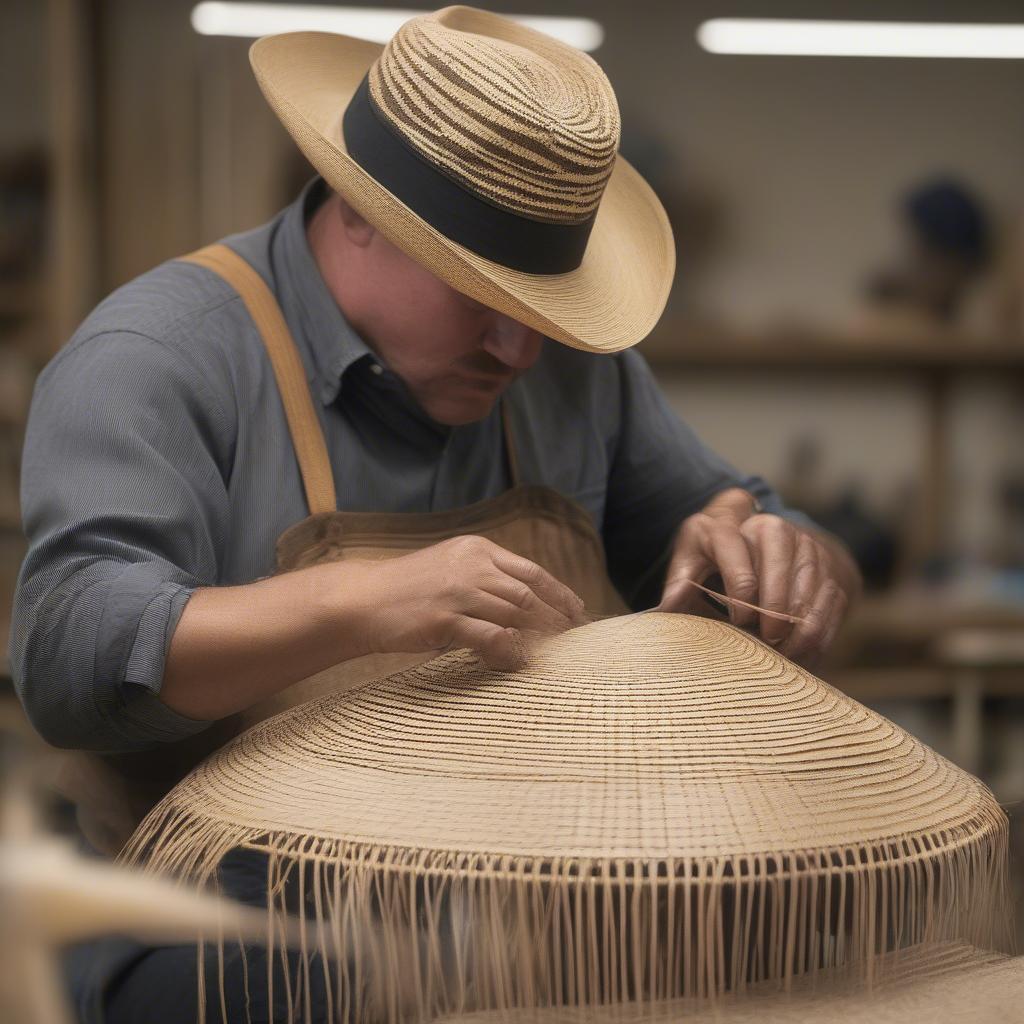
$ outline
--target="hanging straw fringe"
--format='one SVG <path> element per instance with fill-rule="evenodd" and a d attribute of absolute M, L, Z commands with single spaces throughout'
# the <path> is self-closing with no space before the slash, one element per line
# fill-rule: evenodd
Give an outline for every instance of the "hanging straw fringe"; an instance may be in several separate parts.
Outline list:
<path fill-rule="evenodd" d="M 742 857 L 615 861 L 522 859 L 379 847 L 226 826 L 166 805 L 148 819 L 123 855 L 128 861 L 145 860 L 151 870 L 211 882 L 226 851 L 238 847 L 267 855 L 271 955 L 298 902 L 308 924 L 291 983 L 295 999 L 289 1021 L 305 1021 L 302 1003 L 314 956 L 340 1021 L 421 1021 L 470 1010 L 582 1005 L 711 997 L 770 980 L 785 989 L 796 975 L 844 965 L 859 966 L 863 982 L 870 985 L 873 957 L 905 947 L 958 940 L 986 949 L 1007 949 L 1006 822 L 994 813 L 966 828 L 872 845 Z"/>

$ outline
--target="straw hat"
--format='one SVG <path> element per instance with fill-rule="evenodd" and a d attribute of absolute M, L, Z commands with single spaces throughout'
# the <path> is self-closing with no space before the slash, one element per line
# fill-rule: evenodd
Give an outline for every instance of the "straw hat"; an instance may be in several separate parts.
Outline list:
<path fill-rule="evenodd" d="M 449 285 L 565 344 L 590 351 L 614 352 L 635 344 L 650 332 L 664 309 L 673 275 L 675 255 L 671 229 L 660 202 L 638 173 L 618 154 L 620 115 L 610 83 L 592 58 L 543 34 L 496 15 L 466 7 L 451 7 L 407 21 L 385 47 L 342 35 L 302 32 L 266 37 L 253 44 L 250 61 L 266 98 L 310 162 L 379 232 Z"/>
<path fill-rule="evenodd" d="M 168 871 L 187 863 L 194 877 L 210 877 L 225 851 L 239 845 L 267 854 L 269 878 L 301 877 L 326 954 L 339 953 L 339 987 L 367 1000 L 357 1019 L 404 1019 L 387 1000 L 404 990 L 415 1013 L 699 997 L 850 963 L 867 981 L 876 955 L 912 944 L 958 941 L 990 949 L 1005 942 L 1007 819 L 986 787 L 895 726 L 728 624 L 691 616 L 651 612 L 602 620 L 538 642 L 524 670 L 507 674 L 486 670 L 468 651 L 456 651 L 345 695 L 332 695 L 284 712 L 239 737 L 178 785 L 141 826 L 127 855 Z"/>

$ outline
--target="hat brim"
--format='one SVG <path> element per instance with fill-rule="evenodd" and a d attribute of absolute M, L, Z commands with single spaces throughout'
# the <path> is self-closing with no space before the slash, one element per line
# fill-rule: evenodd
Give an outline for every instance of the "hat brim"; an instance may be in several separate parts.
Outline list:
<path fill-rule="evenodd" d="M 257 81 L 272 108 L 311 164 L 382 235 L 452 287 L 558 341 L 578 349 L 606 353 L 623 350 L 642 340 L 658 322 L 667 300 L 675 268 L 675 252 L 672 231 L 662 205 L 640 174 L 619 155 L 604 193 L 582 264 L 576 270 L 556 275 L 537 275 L 516 271 L 482 257 L 445 237 L 371 177 L 348 155 L 341 127 L 344 111 L 366 73 L 384 48 L 380 44 L 332 33 L 298 32 L 265 37 L 253 44 L 249 55 Z"/>

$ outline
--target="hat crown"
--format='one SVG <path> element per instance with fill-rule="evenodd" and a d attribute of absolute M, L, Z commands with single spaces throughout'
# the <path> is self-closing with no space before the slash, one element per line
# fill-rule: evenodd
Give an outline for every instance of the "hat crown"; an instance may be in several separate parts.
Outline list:
<path fill-rule="evenodd" d="M 620 134 L 619 112 L 612 87 L 594 60 L 569 46 L 500 17 L 467 8 L 451 8 L 409 20 L 397 31 L 369 72 L 369 90 L 377 110 L 419 155 L 478 197 L 522 216 L 555 223 L 582 223 L 594 214 L 614 165 Z"/>

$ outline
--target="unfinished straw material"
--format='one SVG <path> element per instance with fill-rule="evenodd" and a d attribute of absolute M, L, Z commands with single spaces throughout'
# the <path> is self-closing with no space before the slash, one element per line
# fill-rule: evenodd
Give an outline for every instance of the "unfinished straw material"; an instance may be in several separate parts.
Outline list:
<path fill-rule="evenodd" d="M 474 1010 L 705 997 L 844 964 L 870 982 L 876 955 L 915 944 L 958 941 L 990 949 L 1006 943 L 1007 819 L 986 787 L 898 728 L 730 625 L 686 615 L 647 613 L 599 621 L 538 643 L 522 672 L 492 673 L 463 650 L 348 693 L 312 701 L 254 727 L 194 771 L 147 817 L 126 853 L 155 867 L 209 880 L 226 851 L 239 845 L 267 853 L 276 916 L 286 914 L 289 877 L 312 918 L 306 954 L 334 955 L 328 986 L 344 1013 L 363 1021 L 418 1019 Z"/>

